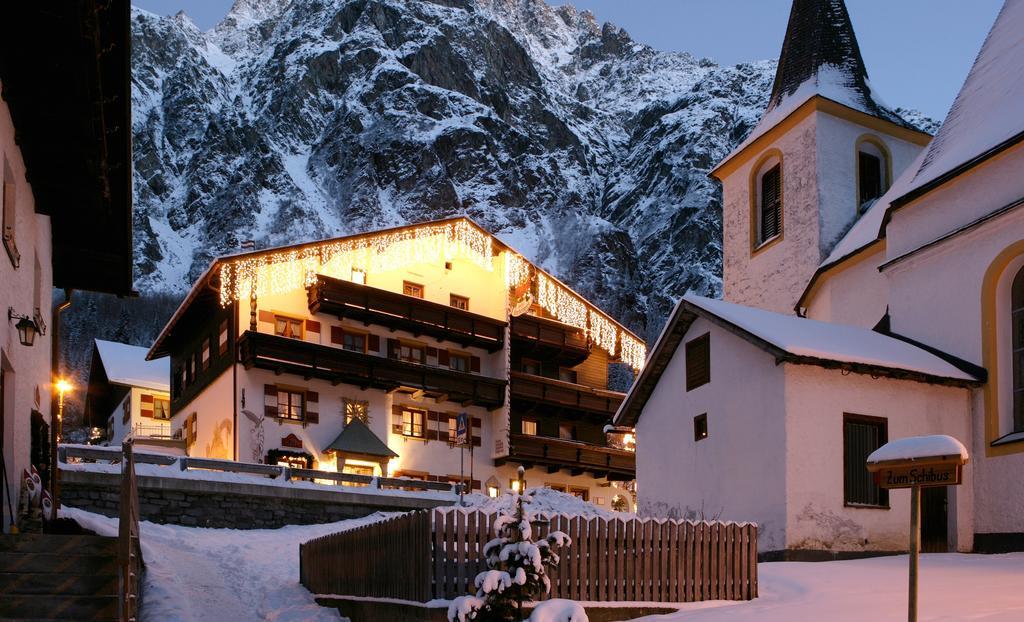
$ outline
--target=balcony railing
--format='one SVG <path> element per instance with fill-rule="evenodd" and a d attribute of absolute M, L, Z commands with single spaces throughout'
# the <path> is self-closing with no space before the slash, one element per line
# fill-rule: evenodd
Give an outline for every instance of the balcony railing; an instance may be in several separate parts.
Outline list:
<path fill-rule="evenodd" d="M 582 331 L 575 327 L 552 320 L 529 315 L 512 317 L 510 332 L 514 348 L 517 353 L 543 359 L 554 359 L 562 365 L 570 366 L 578 364 L 585 360 L 590 354 L 589 344 Z"/>
<path fill-rule="evenodd" d="M 607 418 L 614 414 L 625 397 L 624 393 L 595 389 L 581 385 L 518 372 L 512 372 L 510 382 L 511 398 L 558 408 L 582 411 Z"/>
<path fill-rule="evenodd" d="M 630 480 L 635 478 L 635 452 L 561 439 L 517 434 L 511 434 L 510 439 L 510 452 L 507 460 L 531 466 L 537 465 L 570 469 L 575 474 L 591 472 L 598 477 L 607 477 L 613 480 Z"/>
<path fill-rule="evenodd" d="M 132 426 L 131 431 L 131 436 L 136 438 L 143 437 L 154 438 L 171 439 L 172 437 L 170 422 L 163 424 L 149 424 L 137 423 Z"/>
<path fill-rule="evenodd" d="M 368 286 L 319 275 L 308 290 L 308 304 L 311 312 L 346 317 L 408 331 L 416 335 L 423 334 L 458 343 L 465 347 L 475 346 L 493 352 L 503 348 L 506 322 L 452 307 Z"/>
<path fill-rule="evenodd" d="M 421 391 L 429 397 L 491 408 L 501 407 L 504 403 L 506 382 L 492 378 L 420 365 L 262 333 L 246 331 L 239 341 L 240 360 L 247 369 L 252 367 L 299 375 L 306 379 L 315 378 L 367 388 L 390 390 L 405 388 Z"/>

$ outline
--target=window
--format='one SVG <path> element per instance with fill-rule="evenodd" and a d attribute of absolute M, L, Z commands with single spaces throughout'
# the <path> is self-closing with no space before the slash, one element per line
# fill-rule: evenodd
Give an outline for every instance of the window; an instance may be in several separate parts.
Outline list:
<path fill-rule="evenodd" d="M 694 431 L 694 442 L 699 441 L 708 437 L 707 413 L 695 416 L 693 421 Z"/>
<path fill-rule="evenodd" d="M 164 398 L 154 397 L 154 418 L 160 420 L 170 420 L 170 411 L 169 400 Z"/>
<path fill-rule="evenodd" d="M 275 315 L 275 335 L 298 339 L 303 339 L 303 327 L 304 321 L 301 319 L 288 317 L 279 315 Z"/>
<path fill-rule="evenodd" d="M 354 419 L 365 423 L 369 423 L 368 408 L 368 401 L 343 398 L 343 406 L 345 421 L 346 425 Z"/>
<path fill-rule="evenodd" d="M 561 423 L 559 426 L 559 438 L 565 440 L 576 440 L 577 436 L 577 429 L 575 425 L 565 423 Z"/>
<path fill-rule="evenodd" d="M 345 330 L 342 336 L 342 345 L 343 349 L 362 353 L 366 353 L 366 345 L 367 339 L 365 334 L 352 332 Z"/>
<path fill-rule="evenodd" d="M 20 263 L 20 255 L 17 249 L 16 240 L 16 198 L 14 176 L 6 158 L 3 163 L 2 191 L 2 237 L 5 248 L 12 264 L 16 269 Z"/>
<path fill-rule="evenodd" d="M 457 417 L 453 415 L 448 415 L 448 441 L 453 444 L 458 442 L 458 424 Z"/>
<path fill-rule="evenodd" d="M 887 179 L 888 167 L 885 149 L 881 142 L 874 138 L 866 137 L 857 144 L 858 208 L 859 212 L 867 211 L 887 189 Z"/>
<path fill-rule="evenodd" d="M 453 370 L 463 372 L 470 372 L 470 356 L 456 353 L 449 353 L 449 367 Z"/>
<path fill-rule="evenodd" d="M 304 392 L 285 389 L 278 387 L 277 391 L 278 407 L 278 417 L 291 420 L 300 421 L 304 419 Z"/>
<path fill-rule="evenodd" d="M 537 436 L 537 422 L 529 420 L 522 420 L 521 425 L 521 433 L 524 435 Z"/>
<path fill-rule="evenodd" d="M 559 380 L 566 382 L 573 383 L 577 383 L 577 372 L 574 370 L 566 368 L 559 368 Z"/>
<path fill-rule="evenodd" d="M 888 491 L 879 487 L 866 467 L 866 458 L 875 450 L 887 442 L 887 423 L 885 419 L 846 414 L 843 421 L 844 447 L 844 502 L 848 505 L 879 507 L 888 507 Z"/>
<path fill-rule="evenodd" d="M 417 410 L 404 408 L 402 410 L 402 434 L 405 436 L 421 438 L 424 437 L 425 419 L 425 412 Z"/>
<path fill-rule="evenodd" d="M 541 375 L 541 367 L 539 362 L 531 359 L 523 358 L 520 365 L 523 373 L 534 375 Z"/>
<path fill-rule="evenodd" d="M 589 489 L 580 487 L 576 487 L 570 486 L 568 489 L 568 494 L 581 499 L 584 501 L 589 501 Z"/>
<path fill-rule="evenodd" d="M 226 353 L 228 348 L 228 320 L 224 319 L 220 324 L 218 340 L 218 350 L 220 356 Z"/>
<path fill-rule="evenodd" d="M 399 347 L 399 359 L 403 361 L 422 364 L 425 362 L 425 349 L 423 345 L 405 343 L 401 343 Z"/>
<path fill-rule="evenodd" d="M 469 311 L 469 298 L 453 294 L 450 294 L 450 306 L 458 309 L 465 310 Z"/>
<path fill-rule="evenodd" d="M 561 484 L 545 483 L 545 487 L 556 491 L 565 493 L 567 490 L 565 485 Z"/>
<path fill-rule="evenodd" d="M 204 371 L 209 368 L 210 358 L 210 338 L 203 339 L 202 348 L 201 369 Z"/>
<path fill-rule="evenodd" d="M 407 281 L 403 281 L 403 294 L 419 298 L 424 298 L 424 287 L 421 285 Z"/>
<path fill-rule="evenodd" d="M 354 283 L 366 285 L 366 272 L 358 268 L 352 268 L 351 272 L 351 276 L 350 280 Z"/>
<path fill-rule="evenodd" d="M 1011 288 L 1012 339 L 1013 382 L 1012 386 L 1013 394 L 1013 419 L 1014 431 L 1024 431 L 1024 268 L 1021 269 L 1014 278 Z"/>
<path fill-rule="evenodd" d="M 781 162 L 769 168 L 760 176 L 759 185 L 757 231 L 757 245 L 761 245 L 780 235 L 782 230 L 782 189 Z"/>
<path fill-rule="evenodd" d="M 710 334 L 706 333 L 686 343 L 685 354 L 686 378 L 686 390 L 690 391 L 710 382 Z"/>

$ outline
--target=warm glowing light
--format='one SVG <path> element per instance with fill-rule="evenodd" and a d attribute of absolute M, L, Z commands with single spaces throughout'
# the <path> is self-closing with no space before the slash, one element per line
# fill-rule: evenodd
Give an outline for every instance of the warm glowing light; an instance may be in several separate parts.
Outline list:
<path fill-rule="evenodd" d="M 514 492 L 519 492 L 520 488 L 520 484 L 518 480 L 512 480 L 511 483 L 511 490 Z"/>
<path fill-rule="evenodd" d="M 63 395 L 65 393 L 70 391 L 73 387 L 70 382 L 65 379 L 61 378 L 55 383 L 55 387 L 59 393 Z"/>
<path fill-rule="evenodd" d="M 488 492 L 488 496 L 492 498 L 495 498 L 499 496 L 499 488 L 495 486 L 488 486 L 487 490 Z"/>
<path fill-rule="evenodd" d="M 635 370 L 639 370 L 643 368 L 646 357 L 646 347 L 642 342 L 625 332 L 621 332 L 620 339 L 620 356 L 622 360 Z"/>

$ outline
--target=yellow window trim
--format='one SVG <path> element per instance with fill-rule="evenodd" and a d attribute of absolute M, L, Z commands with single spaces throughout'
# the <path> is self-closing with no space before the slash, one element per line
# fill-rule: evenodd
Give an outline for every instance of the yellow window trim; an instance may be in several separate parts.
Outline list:
<path fill-rule="evenodd" d="M 749 225 L 750 253 L 751 257 L 782 241 L 785 235 L 785 213 L 786 209 L 785 192 L 785 170 L 783 152 L 777 148 L 772 148 L 765 151 L 757 160 L 751 169 L 749 181 Z M 760 243 L 758 239 L 759 223 L 759 199 L 758 176 L 763 165 L 773 157 L 777 157 L 779 161 L 780 197 L 779 234 L 770 239 Z"/>
<path fill-rule="evenodd" d="M 998 364 L 996 291 L 1000 279 L 1011 262 L 1024 254 L 1024 239 L 1012 244 L 999 253 L 987 269 L 982 283 L 981 300 L 982 318 L 981 322 L 982 344 L 982 362 L 988 373 L 988 380 L 983 387 L 983 401 L 985 412 L 985 457 L 996 457 L 1020 453 L 1024 453 L 1024 443 L 992 447 L 991 443 L 1001 436 L 999 428 Z"/>

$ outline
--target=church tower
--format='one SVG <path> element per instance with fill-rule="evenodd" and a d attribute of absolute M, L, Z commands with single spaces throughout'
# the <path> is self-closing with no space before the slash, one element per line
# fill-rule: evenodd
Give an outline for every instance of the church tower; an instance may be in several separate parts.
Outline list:
<path fill-rule="evenodd" d="M 844 0 L 794 0 L 769 103 L 759 122 L 746 139 L 711 172 L 723 185 L 723 265 L 724 299 L 781 313 L 791 313 L 809 279 L 843 234 L 873 204 L 932 137 L 915 129 L 884 105 L 872 90 Z"/>

